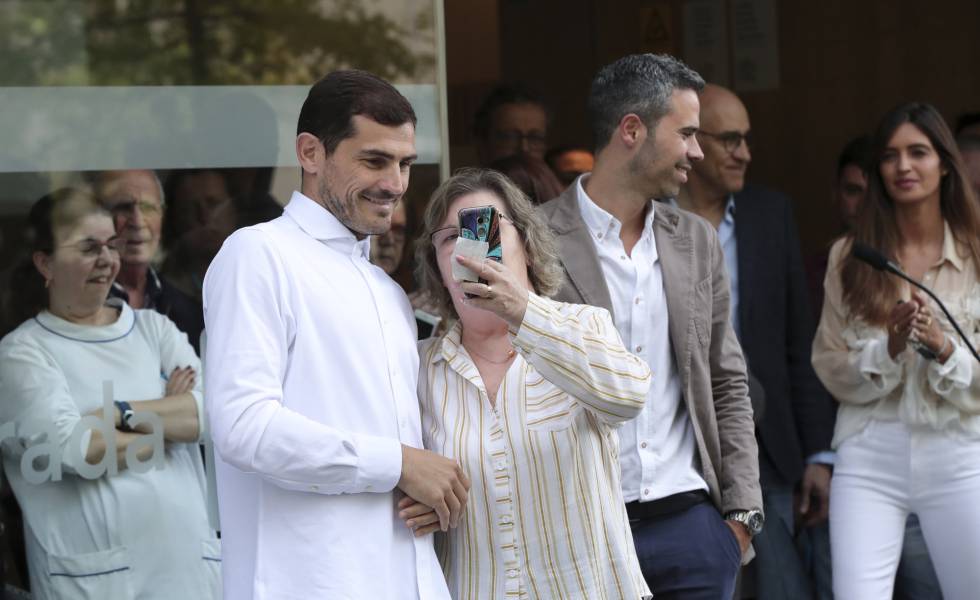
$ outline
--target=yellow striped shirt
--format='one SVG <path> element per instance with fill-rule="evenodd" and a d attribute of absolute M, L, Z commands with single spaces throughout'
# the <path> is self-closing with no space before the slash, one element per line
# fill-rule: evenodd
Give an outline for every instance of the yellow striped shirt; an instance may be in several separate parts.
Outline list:
<path fill-rule="evenodd" d="M 517 599 L 636 600 L 651 595 L 640 570 L 621 493 L 616 426 L 636 416 L 643 407 L 652 376 L 645 362 L 625 350 L 608 311 L 600 308 L 554 302 L 531 294 L 523 323 L 518 331 L 510 333 L 518 353 L 500 385 L 495 408 L 491 405 L 479 373 L 460 341 L 462 328 L 458 322 L 443 338 L 422 341 L 419 387 L 425 448 L 458 460 L 472 481 L 469 500 L 459 527 L 436 537 L 437 548 L 452 596 L 458 600 Z"/>

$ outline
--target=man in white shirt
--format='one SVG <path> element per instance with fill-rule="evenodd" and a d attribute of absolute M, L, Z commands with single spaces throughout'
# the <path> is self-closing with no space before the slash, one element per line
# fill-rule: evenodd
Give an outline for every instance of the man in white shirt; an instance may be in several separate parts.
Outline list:
<path fill-rule="evenodd" d="M 415 115 L 409 102 L 389 83 L 362 71 L 337 71 L 314 84 L 300 112 L 296 150 L 302 170 L 302 191 L 294 193 L 281 218 L 237 231 L 226 242 L 208 270 L 204 286 L 205 319 L 208 336 L 205 365 L 206 405 L 217 457 L 216 473 L 222 530 L 224 593 L 230 599 L 378 598 L 416 600 L 449 599 L 430 536 L 415 538 L 396 515 L 396 504 L 403 493 L 437 511 L 443 529 L 457 523 L 470 485 L 457 463 L 422 449 L 416 385 L 418 372 L 414 322 L 406 295 L 381 269 L 369 263 L 369 236 L 387 232 L 394 207 L 406 190 L 415 153 Z"/>
<path fill-rule="evenodd" d="M 640 565 L 656 598 L 731 599 L 740 564 L 749 554 L 750 539 L 762 525 L 757 449 L 744 360 L 730 321 L 728 280 L 718 236 L 705 220 L 654 200 L 676 196 L 694 162 L 704 157 L 695 136 L 699 126 L 699 93 L 705 83 L 698 74 L 672 57 L 648 54 L 627 56 L 603 68 L 593 80 L 589 105 L 597 148 L 594 170 L 582 176 L 559 197 L 541 207 L 559 238 L 567 282 L 555 299 L 609 308 L 626 346 L 650 365 L 654 379 L 644 411 L 619 429 L 622 484 Z"/>

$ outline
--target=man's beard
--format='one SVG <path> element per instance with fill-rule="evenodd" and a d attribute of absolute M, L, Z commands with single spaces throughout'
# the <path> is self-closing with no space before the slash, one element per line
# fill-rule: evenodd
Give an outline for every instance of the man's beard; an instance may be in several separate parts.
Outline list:
<path fill-rule="evenodd" d="M 355 218 L 354 208 L 358 200 L 358 196 L 363 196 L 367 198 L 384 199 L 390 199 L 392 195 L 384 193 L 369 194 L 365 193 L 353 193 L 345 200 L 333 193 L 327 184 L 327 180 L 320 180 L 318 187 L 319 199 L 323 204 L 343 225 L 356 234 L 362 236 L 384 234 L 390 229 L 390 223 L 386 224 L 376 231 L 366 223 L 358 223 Z"/>
<path fill-rule="evenodd" d="M 628 165 L 628 172 L 631 179 L 643 190 L 636 190 L 643 193 L 647 200 L 663 200 L 677 195 L 679 186 L 674 186 L 668 181 L 662 181 L 666 179 L 661 172 L 649 173 L 649 163 L 653 161 L 643 153 L 639 153 L 631 159 Z"/>

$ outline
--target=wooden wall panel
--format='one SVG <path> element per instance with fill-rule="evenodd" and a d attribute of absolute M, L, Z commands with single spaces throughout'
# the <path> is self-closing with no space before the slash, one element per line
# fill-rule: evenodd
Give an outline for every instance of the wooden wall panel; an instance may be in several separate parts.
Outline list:
<path fill-rule="evenodd" d="M 755 146 L 748 180 L 784 191 L 794 199 L 805 253 L 818 251 L 832 234 L 835 222 L 829 201 L 831 180 L 838 151 L 849 138 L 872 127 L 884 111 L 903 100 L 919 99 L 934 103 L 950 121 L 960 112 L 980 109 L 980 3 L 967 0 L 830 0 L 805 2 L 777 1 L 781 85 L 777 90 L 741 94 L 752 116 Z M 500 20 L 483 28 L 496 27 L 499 38 L 499 80 L 526 82 L 538 88 L 550 103 L 555 114 L 552 143 L 582 143 L 589 139 L 584 106 L 588 85 L 598 67 L 626 53 L 643 51 L 642 13 L 652 5 L 668 5 L 673 21 L 675 54 L 683 58 L 683 0 L 480 0 L 480 6 L 496 5 Z M 447 3 L 449 51 L 473 37 L 473 31 L 452 31 L 452 3 Z M 450 74 L 450 95 L 459 89 Z M 451 130 L 461 121 L 451 114 Z M 484 91 L 493 83 L 481 79 Z"/>

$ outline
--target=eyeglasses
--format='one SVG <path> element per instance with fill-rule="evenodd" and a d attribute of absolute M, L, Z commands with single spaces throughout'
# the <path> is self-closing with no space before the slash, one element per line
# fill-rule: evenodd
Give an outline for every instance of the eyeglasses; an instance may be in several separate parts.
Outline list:
<path fill-rule="evenodd" d="M 727 152 L 732 153 L 738 150 L 744 141 L 747 149 L 751 147 L 750 132 L 743 133 L 736 131 L 730 131 L 719 133 L 710 133 L 699 129 L 697 136 L 707 136 L 718 140 Z"/>
<path fill-rule="evenodd" d="M 459 236 L 459 229 L 458 225 L 452 225 L 435 230 L 430 235 L 430 241 L 436 249 L 438 251 L 454 243 Z M 501 222 L 505 221 L 513 225 L 513 222 L 506 216 L 499 214 Z"/>
<path fill-rule="evenodd" d="M 100 256 L 103 248 L 107 248 L 111 254 L 118 256 L 126 243 L 125 239 L 118 237 L 114 237 L 104 241 L 97 240 L 93 238 L 88 238 L 72 244 L 65 244 L 57 247 L 62 248 L 75 248 L 83 257 L 91 259 L 96 258 Z"/>
<path fill-rule="evenodd" d="M 539 132 L 532 131 L 527 133 L 516 130 L 499 130 L 492 133 L 494 141 L 514 147 L 519 147 L 525 140 L 529 148 L 542 149 L 546 147 L 547 141 L 545 135 Z"/>
<path fill-rule="evenodd" d="M 158 203 L 151 201 L 145 200 L 133 201 L 121 202 L 110 207 L 109 209 L 113 217 L 123 217 L 127 218 L 131 217 L 137 208 L 143 216 L 157 216 L 163 211 L 163 203 Z"/>

